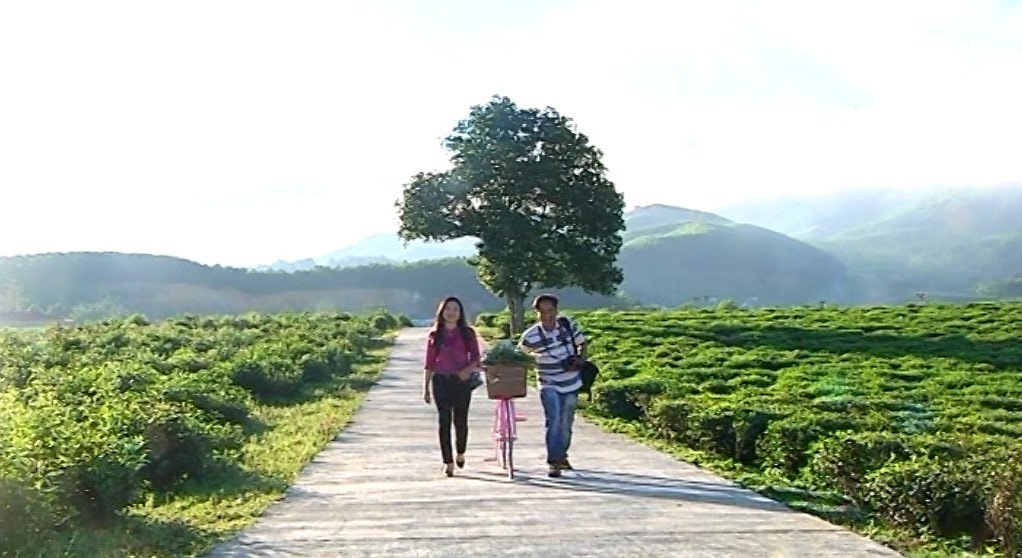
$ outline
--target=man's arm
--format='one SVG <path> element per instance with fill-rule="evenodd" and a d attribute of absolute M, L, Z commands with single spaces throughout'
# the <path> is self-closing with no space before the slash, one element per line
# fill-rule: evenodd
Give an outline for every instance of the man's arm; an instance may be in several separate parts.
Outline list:
<path fill-rule="evenodd" d="M 587 339 L 578 324 L 575 320 L 570 320 L 569 323 L 571 327 L 571 332 L 573 336 L 573 341 L 577 348 L 577 353 L 581 358 L 585 359 L 587 355 Z"/>
<path fill-rule="evenodd" d="M 542 343 L 537 341 L 530 341 L 528 334 L 530 330 L 528 328 L 521 336 L 518 343 L 518 348 L 526 352 L 531 353 L 535 353 L 538 348 L 542 346 Z"/>

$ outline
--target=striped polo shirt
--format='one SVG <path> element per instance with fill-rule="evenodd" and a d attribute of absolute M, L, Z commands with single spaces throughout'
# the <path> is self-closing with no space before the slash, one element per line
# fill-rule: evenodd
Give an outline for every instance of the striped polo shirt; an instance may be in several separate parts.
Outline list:
<path fill-rule="evenodd" d="M 523 347 L 535 353 L 537 366 L 538 389 L 553 389 L 561 393 L 569 393 L 581 389 L 581 378 L 578 371 L 565 371 L 562 363 L 565 359 L 574 354 L 569 332 L 558 324 L 552 332 L 544 329 L 541 323 L 538 322 L 522 333 L 519 343 Z M 568 318 L 574 334 L 576 346 L 585 343 L 586 339 L 575 321 Z"/>

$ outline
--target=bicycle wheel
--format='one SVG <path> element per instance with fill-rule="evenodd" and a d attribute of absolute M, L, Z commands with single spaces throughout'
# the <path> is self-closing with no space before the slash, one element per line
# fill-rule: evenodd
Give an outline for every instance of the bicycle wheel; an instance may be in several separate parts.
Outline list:
<path fill-rule="evenodd" d="M 505 455 L 503 460 L 506 465 L 507 474 L 509 479 L 514 479 L 513 456 L 513 443 L 515 439 L 515 427 L 513 402 L 509 399 L 505 401 L 504 417 L 505 421 L 503 429 L 506 434 L 504 450 Z"/>
<path fill-rule="evenodd" d="M 507 469 L 506 452 L 506 447 L 508 436 L 506 428 L 506 408 L 505 406 L 506 400 L 499 400 L 496 406 L 496 414 L 494 428 L 494 435 L 496 459 L 502 469 Z"/>

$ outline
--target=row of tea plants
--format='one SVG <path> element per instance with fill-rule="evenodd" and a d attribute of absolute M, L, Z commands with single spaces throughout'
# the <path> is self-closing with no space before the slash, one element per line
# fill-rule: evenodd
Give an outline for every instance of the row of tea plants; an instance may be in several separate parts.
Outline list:
<path fill-rule="evenodd" d="M 212 317 L 187 316 L 155 324 L 139 316 L 74 327 L 57 326 L 38 332 L 0 331 L 0 555 L 29 555 L 27 549 L 61 533 L 76 530 L 101 530 L 122 519 L 128 506 L 168 496 L 239 467 L 240 449 L 270 428 L 252 411 L 261 406 L 285 406 L 315 395 L 311 387 L 335 385 L 346 378 L 367 355 L 386 342 L 383 336 L 404 324 L 390 314 L 354 315 L 339 313 L 284 313 Z"/>
<path fill-rule="evenodd" d="M 602 371 L 585 412 L 602 424 L 642 436 L 795 506 L 869 533 L 903 551 L 922 553 L 991 552 L 1011 556 L 1022 554 L 1022 303 L 1003 302 L 960 305 L 930 304 L 852 308 L 820 307 L 745 309 L 740 308 L 573 312 L 591 341 L 590 353 Z M 485 315 L 478 323 L 499 329 L 500 315 Z"/>

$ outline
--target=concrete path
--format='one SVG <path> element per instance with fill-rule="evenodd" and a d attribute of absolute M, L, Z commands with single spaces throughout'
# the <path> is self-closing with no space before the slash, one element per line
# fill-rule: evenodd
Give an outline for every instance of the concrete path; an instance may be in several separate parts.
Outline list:
<path fill-rule="evenodd" d="M 450 479 L 442 475 L 434 408 L 421 400 L 421 373 L 425 328 L 409 328 L 400 333 L 383 374 L 352 421 L 304 471 L 284 499 L 274 504 L 250 529 L 212 551 L 211 557 L 478 557 L 482 556 L 553 557 L 698 557 L 702 558 L 897 557 L 896 552 L 811 516 L 800 513 L 673 458 L 577 419 L 571 456 L 577 470 L 557 479 L 547 478 L 544 458 L 542 413 L 535 390 L 516 402 L 528 419 L 519 424 L 519 441 L 515 447 L 517 479 L 508 481 L 495 463 L 484 460 L 493 453 L 489 434 L 494 404 L 485 397 L 485 386 L 475 392 L 470 413 L 470 441 L 466 467 Z"/>

